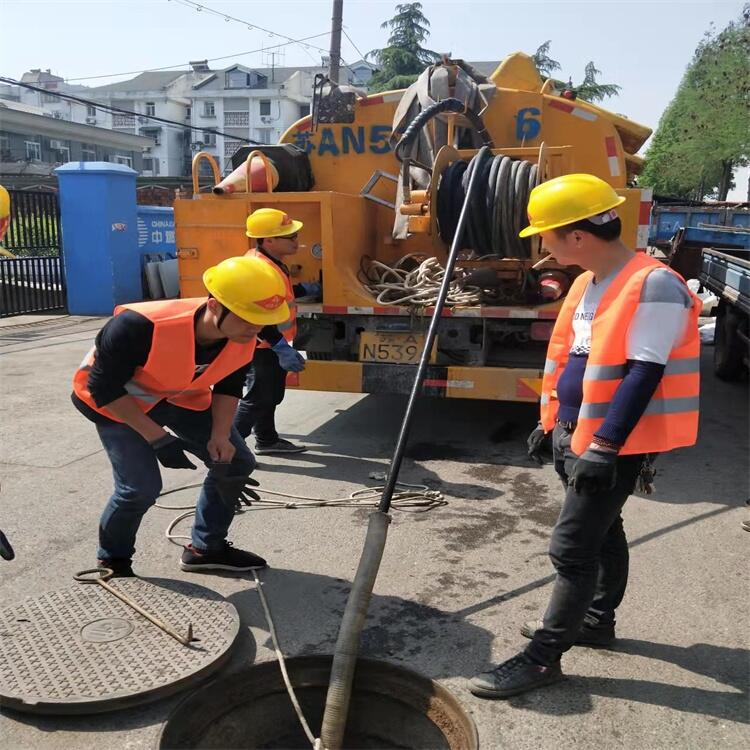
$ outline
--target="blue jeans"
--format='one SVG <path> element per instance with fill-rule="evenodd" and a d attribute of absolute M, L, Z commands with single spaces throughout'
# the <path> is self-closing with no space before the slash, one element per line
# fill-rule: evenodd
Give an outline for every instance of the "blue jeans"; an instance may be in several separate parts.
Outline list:
<path fill-rule="evenodd" d="M 146 440 L 131 428 L 121 423 L 110 422 L 96 424 L 98 434 L 113 467 L 114 490 L 100 518 L 98 558 L 104 560 L 115 558 L 128 559 L 133 556 L 136 535 L 144 514 L 156 501 L 162 489 L 160 468 L 155 453 Z M 199 495 L 192 532 L 192 544 L 199 551 L 222 549 L 235 510 L 227 506 L 220 497 L 213 472 L 209 470 Z M 160 425 L 168 427 L 178 436 L 187 442 L 196 456 L 208 465 L 211 460 L 206 449 L 212 426 L 211 410 L 193 411 L 161 401 L 148 415 Z M 255 459 L 236 429 L 232 428 L 230 439 L 236 450 L 231 466 L 231 475 L 249 475 L 256 466 Z"/>

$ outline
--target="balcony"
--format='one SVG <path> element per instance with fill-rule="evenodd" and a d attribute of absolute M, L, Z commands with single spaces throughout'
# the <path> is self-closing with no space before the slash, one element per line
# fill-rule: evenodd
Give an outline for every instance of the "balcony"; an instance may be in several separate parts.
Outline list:
<path fill-rule="evenodd" d="M 135 117 L 131 115 L 113 114 L 113 128 L 135 128 Z"/>

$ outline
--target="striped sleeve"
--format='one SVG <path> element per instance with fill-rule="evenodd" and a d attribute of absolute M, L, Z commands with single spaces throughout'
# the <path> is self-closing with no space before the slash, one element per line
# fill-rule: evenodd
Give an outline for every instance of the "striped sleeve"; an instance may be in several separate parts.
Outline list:
<path fill-rule="evenodd" d="M 666 269 L 658 269 L 651 272 L 647 277 L 642 288 L 640 302 L 629 327 L 627 347 L 627 359 L 665 365 L 673 348 L 678 344 L 684 336 L 689 319 L 689 311 L 693 302 L 686 285 L 674 274 Z"/>

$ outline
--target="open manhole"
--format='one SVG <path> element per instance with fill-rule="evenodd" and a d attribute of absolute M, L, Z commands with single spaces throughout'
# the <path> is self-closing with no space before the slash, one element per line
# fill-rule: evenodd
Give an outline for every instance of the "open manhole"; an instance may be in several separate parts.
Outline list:
<path fill-rule="evenodd" d="M 211 682 L 191 694 L 175 710 L 162 727 L 158 747 L 178 750 L 184 748 L 310 750 L 310 744 L 302 730 L 284 685 L 278 664 L 274 661 L 259 664 Z M 358 659 L 344 745 L 347 750 L 374 748 L 473 750 L 478 749 L 478 737 L 474 723 L 453 695 L 437 683 L 405 668 L 376 660 Z M 318 732 L 321 725 L 333 656 L 293 657 L 287 661 L 287 669 L 304 714 L 313 732 Z"/>

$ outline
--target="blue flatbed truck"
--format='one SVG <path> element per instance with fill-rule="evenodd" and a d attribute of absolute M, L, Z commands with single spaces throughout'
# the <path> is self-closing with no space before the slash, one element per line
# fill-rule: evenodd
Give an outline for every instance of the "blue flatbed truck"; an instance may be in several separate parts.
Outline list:
<path fill-rule="evenodd" d="M 703 248 L 701 255 L 702 266 L 699 278 L 702 284 L 719 298 L 714 338 L 714 373 L 723 380 L 737 380 L 747 377 L 749 364 L 750 338 L 750 252 L 740 249 L 712 248 Z"/>

